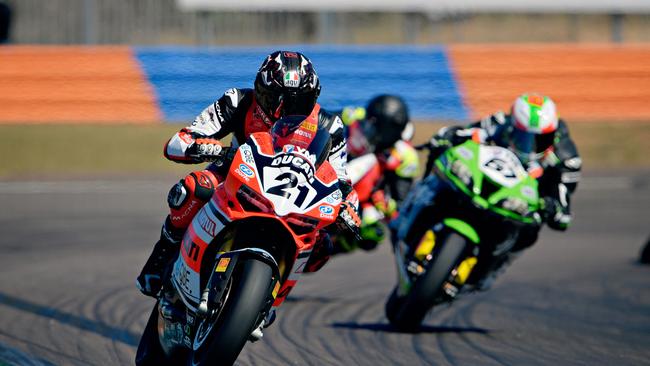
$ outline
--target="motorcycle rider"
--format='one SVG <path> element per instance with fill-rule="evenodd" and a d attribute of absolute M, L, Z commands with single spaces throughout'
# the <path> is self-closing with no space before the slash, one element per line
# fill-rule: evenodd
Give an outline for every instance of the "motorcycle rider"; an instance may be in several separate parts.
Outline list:
<path fill-rule="evenodd" d="M 368 187 L 371 191 L 370 197 L 360 204 L 361 222 L 360 234 L 363 240 L 357 241 L 345 235 L 338 235 L 334 248 L 336 252 L 348 252 L 354 250 L 357 246 L 365 250 L 374 249 L 384 238 L 384 229 L 381 223 L 382 219 L 392 217 L 396 214 L 397 206 L 407 194 L 418 172 L 419 162 L 417 152 L 410 143 L 414 133 L 414 128 L 409 118 L 408 108 L 403 99 L 395 95 L 382 94 L 374 97 L 368 102 L 366 107 L 346 107 L 339 113 L 346 128 L 348 147 L 348 157 L 349 161 L 367 154 L 376 154 L 382 177 L 372 187 Z"/>
<path fill-rule="evenodd" d="M 509 149 L 517 155 L 532 176 L 538 180 L 539 194 L 544 202 L 543 219 L 550 228 L 561 231 L 567 230 L 572 220 L 570 198 L 576 189 L 579 181 L 582 162 L 575 145 L 569 134 L 567 125 L 558 115 L 555 104 L 549 97 L 537 94 L 523 94 L 516 99 L 512 106 L 510 114 L 499 112 L 466 126 L 445 127 L 432 137 L 429 143 L 433 151 L 460 144 L 469 139 L 481 143 L 498 145 Z M 523 232 L 508 255 L 495 260 L 492 267 L 476 271 L 482 278 L 478 285 L 478 289 L 487 289 L 499 270 L 525 249 L 533 245 L 538 238 L 539 227 Z M 409 199 L 400 212 L 400 219 L 390 224 L 400 238 L 404 235 L 404 231 L 416 217 L 425 204 L 431 200 L 425 187 L 419 187 L 413 199 Z M 429 170 L 433 161 L 431 156 L 426 170 Z"/>
<path fill-rule="evenodd" d="M 351 225 L 358 225 L 356 194 L 352 188 L 346 170 L 346 142 L 341 119 L 321 109 L 317 101 L 321 88 L 319 79 L 310 60 L 300 52 L 276 51 L 266 57 L 256 75 L 253 89 L 229 89 L 217 100 L 200 113 L 192 123 L 175 134 L 165 145 L 164 156 L 174 162 L 194 164 L 215 161 L 222 157 L 221 139 L 232 134 L 231 146 L 235 147 L 245 142 L 251 133 L 269 131 L 277 120 L 284 116 L 295 115 L 311 116 L 318 121 L 318 127 L 329 131 L 332 142 L 328 160 L 337 173 L 344 199 L 340 217 Z M 160 237 L 136 281 L 137 286 L 143 294 L 156 297 L 172 262 L 177 255 L 184 232 L 202 206 L 210 200 L 216 186 L 222 179 L 217 172 L 217 163 L 208 165 L 206 169 L 192 172 L 171 188 L 167 198 L 170 209 L 170 213 L 163 224 Z M 320 237 L 319 244 L 314 250 L 306 271 L 319 269 L 327 259 L 329 249 L 328 236 L 325 232 Z"/>

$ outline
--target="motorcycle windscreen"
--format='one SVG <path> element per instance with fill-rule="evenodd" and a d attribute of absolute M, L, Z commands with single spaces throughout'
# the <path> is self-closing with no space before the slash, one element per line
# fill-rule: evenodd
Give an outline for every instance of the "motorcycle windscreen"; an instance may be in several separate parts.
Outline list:
<path fill-rule="evenodd" d="M 322 128 L 317 128 L 314 136 L 312 131 L 305 131 L 299 128 L 300 123 L 307 117 L 301 116 L 289 116 L 277 121 L 271 131 L 274 150 L 276 152 L 286 152 L 287 146 L 296 147 L 303 149 L 303 155 L 305 151 L 316 168 L 317 168 L 328 158 L 331 146 L 331 138 L 329 132 Z"/>

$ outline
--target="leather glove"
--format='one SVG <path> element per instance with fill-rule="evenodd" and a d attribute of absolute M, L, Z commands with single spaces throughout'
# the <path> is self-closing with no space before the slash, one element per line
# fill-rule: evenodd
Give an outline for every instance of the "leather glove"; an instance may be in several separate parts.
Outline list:
<path fill-rule="evenodd" d="M 356 239 L 360 239 L 359 230 L 361 224 L 361 220 L 358 212 L 356 207 L 350 201 L 344 200 L 341 204 L 339 214 L 337 221 L 339 224 L 340 229 L 350 231 L 354 234 Z"/>
<path fill-rule="evenodd" d="M 361 220 L 358 212 L 355 206 L 351 203 L 347 201 L 343 201 L 341 204 L 341 208 L 339 212 L 339 216 L 349 227 L 354 228 L 354 227 L 358 228 L 361 224 Z"/>
<path fill-rule="evenodd" d="M 447 136 L 443 135 L 435 134 L 437 135 L 433 135 L 429 141 L 429 144 L 431 148 L 445 148 L 453 146 L 452 142 Z"/>
<path fill-rule="evenodd" d="M 380 212 L 386 217 L 390 218 L 394 216 L 397 210 L 397 202 L 392 198 L 387 198 L 383 190 L 378 190 L 373 192 L 371 196 L 371 201 L 376 209 Z"/>
<path fill-rule="evenodd" d="M 567 229 L 570 224 L 572 220 L 572 217 L 557 199 L 550 197 L 544 197 L 544 219 L 549 227 L 555 230 L 563 231 Z"/>
<path fill-rule="evenodd" d="M 201 161 L 211 162 L 216 160 L 222 156 L 223 147 L 219 140 L 209 138 L 200 138 L 195 141 L 194 145 L 191 146 L 189 155 L 194 158 Z"/>

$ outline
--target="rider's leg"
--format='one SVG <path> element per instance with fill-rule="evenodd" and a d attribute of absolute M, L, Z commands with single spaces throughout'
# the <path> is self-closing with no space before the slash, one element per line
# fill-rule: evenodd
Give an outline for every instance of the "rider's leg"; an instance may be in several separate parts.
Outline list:
<path fill-rule="evenodd" d="M 210 170 L 204 170 L 191 173 L 171 188 L 168 197 L 168 202 L 170 209 L 170 213 L 167 217 L 161 231 L 160 239 L 155 244 L 153 250 L 136 280 L 136 285 L 144 295 L 156 296 L 161 287 L 168 268 L 178 253 L 183 234 L 189 225 L 192 219 L 204 204 L 209 201 L 218 182 L 218 178 Z"/>

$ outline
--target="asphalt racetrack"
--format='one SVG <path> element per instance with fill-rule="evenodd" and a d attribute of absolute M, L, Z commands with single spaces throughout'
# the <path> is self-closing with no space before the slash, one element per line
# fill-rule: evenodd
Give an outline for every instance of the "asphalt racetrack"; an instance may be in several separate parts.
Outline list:
<path fill-rule="evenodd" d="M 540 241 L 515 262 L 489 292 L 470 295 L 430 313 L 420 334 L 400 334 L 391 330 L 383 313 L 384 302 L 394 282 L 395 270 L 387 245 L 372 253 L 360 253 L 334 258 L 321 272 L 305 277 L 280 310 L 277 322 L 267 329 L 263 340 L 246 346 L 237 363 L 247 365 L 650 365 L 650 267 L 636 264 L 640 249 L 650 234 L 650 172 L 586 176 L 575 198 L 575 224 L 566 234 L 543 230 Z M 133 365 L 135 349 L 153 300 L 140 295 L 133 283 L 154 242 L 166 211 L 165 198 L 174 178 L 129 181 L 0 182 L 0 363 L 35 365 Z"/>

